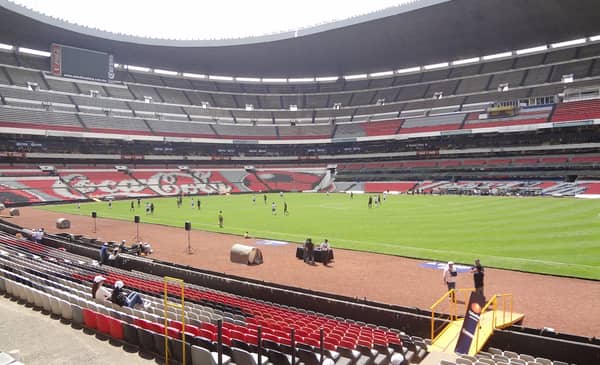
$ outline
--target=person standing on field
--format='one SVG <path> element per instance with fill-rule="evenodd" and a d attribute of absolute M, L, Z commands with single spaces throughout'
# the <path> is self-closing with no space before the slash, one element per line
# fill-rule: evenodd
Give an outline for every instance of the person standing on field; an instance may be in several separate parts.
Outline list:
<path fill-rule="evenodd" d="M 223 224 L 224 220 L 223 213 L 222 211 L 219 211 L 218 218 L 219 227 L 222 228 L 223 228 Z"/>
<path fill-rule="evenodd" d="M 443 280 L 447 287 L 448 291 L 455 289 L 456 287 L 457 272 L 455 267 L 454 266 L 454 262 L 450 261 L 449 261 L 446 267 L 443 272 Z M 450 295 L 450 297 L 454 303 L 455 301 L 455 295 L 453 291 Z"/>
<path fill-rule="evenodd" d="M 473 273 L 473 275 L 475 291 L 485 298 L 484 293 L 484 269 L 480 263 L 480 259 L 476 259 L 475 262 L 475 266 L 471 269 L 471 273 Z"/>

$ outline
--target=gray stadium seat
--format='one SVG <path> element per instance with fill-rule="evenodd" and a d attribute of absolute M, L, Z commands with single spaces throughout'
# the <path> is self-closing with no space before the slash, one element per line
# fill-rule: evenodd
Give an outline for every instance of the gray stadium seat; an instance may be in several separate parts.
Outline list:
<path fill-rule="evenodd" d="M 204 348 L 195 345 L 191 346 L 191 350 L 192 364 L 195 365 L 216 365 L 218 362 L 218 354 L 215 352 L 211 352 Z M 231 359 L 226 355 L 222 355 L 222 364 L 225 365 L 229 364 Z"/>
<path fill-rule="evenodd" d="M 231 348 L 233 359 L 236 365 L 258 365 L 258 354 L 249 352 L 245 350 L 237 348 Z M 268 361 L 268 357 L 266 355 L 261 357 L 261 365 L 265 365 Z"/>

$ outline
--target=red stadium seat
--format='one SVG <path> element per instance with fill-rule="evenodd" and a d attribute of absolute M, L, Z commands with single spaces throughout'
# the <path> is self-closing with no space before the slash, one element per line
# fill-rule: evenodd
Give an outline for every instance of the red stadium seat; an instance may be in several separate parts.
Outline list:
<path fill-rule="evenodd" d="M 110 317 L 109 320 L 110 336 L 115 339 L 119 340 L 123 340 L 124 338 L 124 321 L 114 318 Z"/>
<path fill-rule="evenodd" d="M 88 328 L 93 329 L 97 329 L 96 313 L 91 310 L 87 308 L 83 308 L 83 313 L 84 325 Z"/>
<path fill-rule="evenodd" d="M 110 335 L 110 329 L 109 318 L 112 318 L 101 313 L 96 313 L 96 316 L 97 330 L 102 333 L 108 335 Z"/>

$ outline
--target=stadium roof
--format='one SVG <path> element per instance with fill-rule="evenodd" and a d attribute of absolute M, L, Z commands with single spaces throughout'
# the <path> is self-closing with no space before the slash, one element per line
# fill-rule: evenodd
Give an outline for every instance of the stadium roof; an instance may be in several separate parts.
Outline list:
<path fill-rule="evenodd" d="M 185 41 L 152 39 L 105 32 L 72 24 L 40 14 L 5 0 L 0 0 L 0 42 L 47 51 L 52 42 L 113 53 L 117 63 L 205 74 L 269 77 L 305 77 L 376 72 L 479 56 L 600 34 L 600 23 L 596 19 L 600 12 L 600 0 L 422 0 L 364 16 L 302 30 L 266 36 L 216 41 Z"/>

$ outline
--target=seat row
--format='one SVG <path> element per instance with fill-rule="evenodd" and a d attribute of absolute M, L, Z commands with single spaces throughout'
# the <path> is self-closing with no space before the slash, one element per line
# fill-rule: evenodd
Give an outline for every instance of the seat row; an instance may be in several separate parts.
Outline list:
<path fill-rule="evenodd" d="M 554 361 L 541 357 L 536 357 L 525 354 L 519 354 L 515 352 L 507 350 L 501 350 L 490 346 L 486 351 L 480 351 L 476 356 L 462 355 L 454 361 L 441 361 L 440 365 L 568 365 L 568 363 L 561 361 Z"/>
<path fill-rule="evenodd" d="M 274 364 L 291 364 L 293 358 L 301 359 L 306 364 L 319 364 L 321 354 L 317 355 L 317 347 L 302 343 L 297 344 L 298 348 L 288 346 L 288 354 L 280 351 L 283 345 L 279 345 L 267 339 L 258 342 L 258 335 L 251 338 L 247 336 L 242 339 L 235 330 L 228 331 L 225 327 L 217 328 L 209 324 L 199 328 L 189 325 L 185 329 L 184 341 L 180 340 L 182 327 L 176 321 L 170 321 L 164 337 L 165 327 L 160 323 L 152 322 L 128 315 L 59 289 L 51 288 L 39 289 L 27 278 L 2 269 L 0 277 L 0 290 L 54 315 L 112 338 L 139 347 L 141 351 L 148 352 L 164 357 L 167 353 L 176 360 L 181 362 L 185 356 L 189 364 L 207 364 L 216 363 L 216 357 L 225 352 L 222 363 L 227 364 L 232 357 L 236 364 L 256 364 L 260 352 L 264 360 L 257 362 L 264 364 L 269 360 Z M 327 357 L 336 359 L 338 364 L 354 364 L 359 358 L 364 365 L 368 359 L 364 357 L 368 355 L 378 359 L 377 364 L 387 364 L 392 355 L 382 351 L 381 354 L 366 347 L 359 351 L 341 348 L 326 348 Z M 355 361 L 350 358 L 344 358 L 343 353 L 352 356 Z M 213 334 L 212 330 L 217 330 L 217 339 Z M 225 337 L 225 333 L 230 333 L 232 338 Z M 168 343 L 165 352 L 165 337 Z M 206 362 L 210 356 L 213 362 Z M 187 350 L 184 356 L 183 346 Z M 263 350 L 259 344 L 266 346 Z"/>
<path fill-rule="evenodd" d="M 71 282 L 71 286 L 59 284 L 62 289 L 52 288 L 48 290 L 54 292 L 59 300 L 55 300 L 56 308 L 52 311 L 68 319 L 75 318 L 91 327 L 100 320 L 102 324 L 96 324 L 95 329 L 110 330 L 110 322 L 108 327 L 105 322 L 106 317 L 120 318 L 120 320 L 126 322 L 133 316 L 122 311 L 118 312 L 113 308 L 104 307 L 88 299 L 90 294 L 84 291 L 81 283 Z M 395 347 L 403 349 L 407 355 L 412 356 L 408 349 L 403 347 L 397 336 L 389 335 L 385 337 L 380 335 L 381 329 L 366 327 L 362 330 L 360 325 L 355 325 L 347 323 L 348 331 L 344 332 L 337 328 L 330 327 L 331 332 L 324 342 L 329 351 L 347 346 L 349 351 L 357 351 L 361 348 L 372 348 L 378 346 L 382 349 Z M 231 345 L 233 340 L 242 341 L 252 344 L 259 329 L 264 330 L 265 340 L 274 342 L 281 346 L 289 345 L 290 341 L 283 327 L 276 329 L 248 323 L 246 327 L 233 323 L 223 322 L 221 329 L 221 339 L 224 344 Z M 203 335 L 210 341 L 214 341 L 216 337 L 216 328 L 208 322 L 199 322 L 199 326 L 189 325 L 185 331 L 190 339 Z M 133 325 L 146 330 L 154 329 L 154 333 L 159 333 L 164 329 L 161 318 L 147 315 L 151 320 L 144 317 L 128 321 Z M 319 327 L 311 326 L 303 330 L 299 329 L 297 339 L 299 345 L 316 347 L 319 343 L 314 335 L 307 330 L 314 327 L 313 331 Z M 180 335 L 183 325 L 172 320 L 168 322 L 167 330 L 172 336 Z M 57 269 L 57 280 L 70 282 L 74 277 Z M 16 246 L 20 249 L 32 245 L 36 248 L 36 244 L 31 243 L 21 246 Z M 80 263 L 81 261 L 72 257 L 67 261 Z M 40 261 L 45 265 L 55 265 L 50 261 Z M 63 293 L 69 288 L 76 294 L 67 294 Z M 70 310 L 68 304 L 70 300 L 75 306 Z M 48 267 L 46 273 L 51 272 L 56 267 Z M 47 309 L 52 310 L 52 305 L 48 302 Z M 16 257 L 17 260 L 26 260 L 22 257 Z M 37 284 L 40 291 L 41 280 Z M 32 281 L 28 279 L 28 284 L 33 285 Z M 64 270 L 64 265 L 57 266 Z M 109 275 L 105 271 L 102 275 Z M 358 336 L 344 338 L 351 335 Z M 13 265 L 13 269 L 18 268 Z"/>

